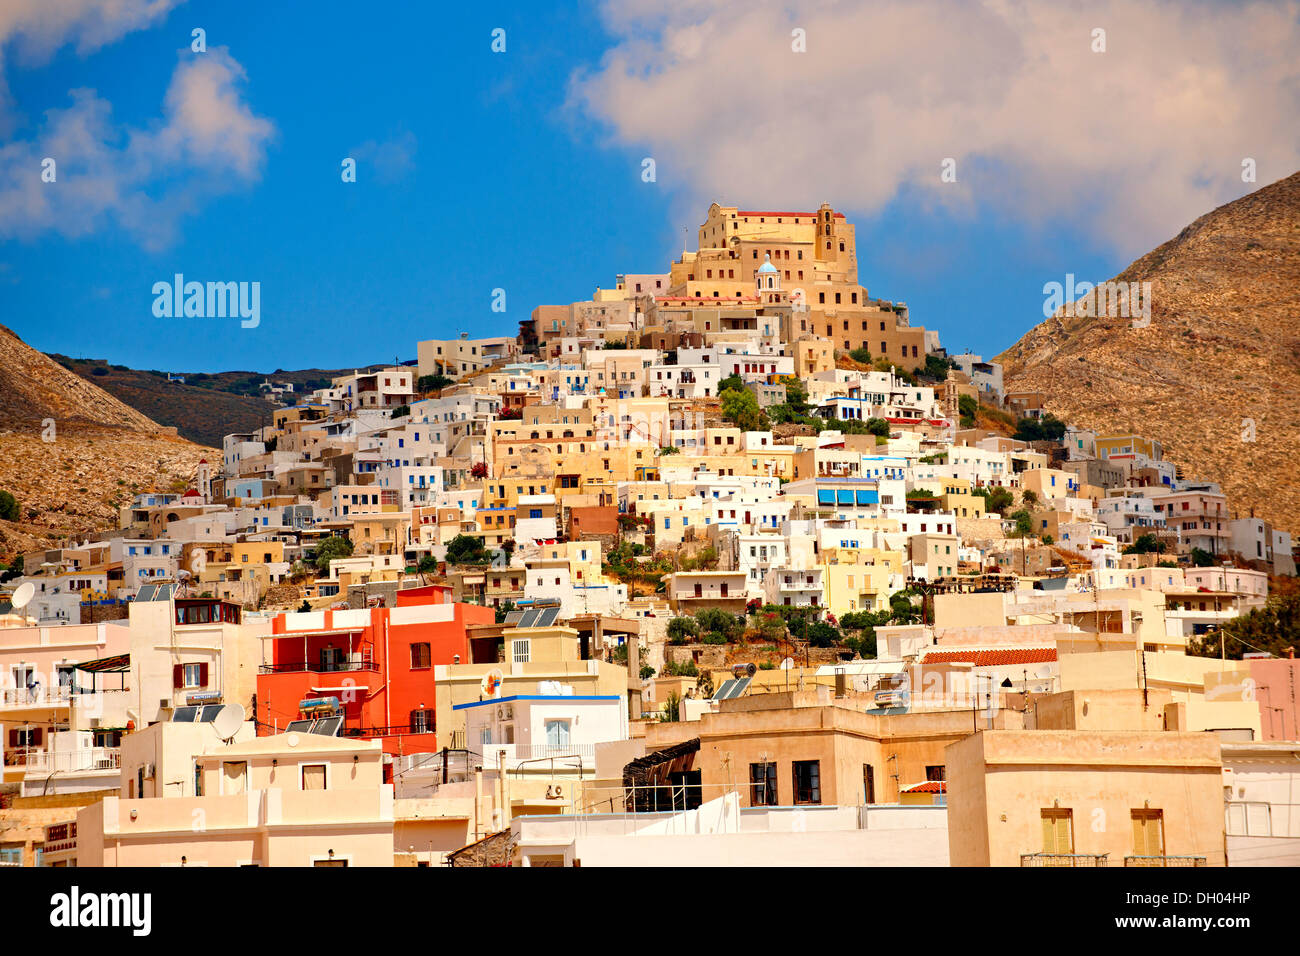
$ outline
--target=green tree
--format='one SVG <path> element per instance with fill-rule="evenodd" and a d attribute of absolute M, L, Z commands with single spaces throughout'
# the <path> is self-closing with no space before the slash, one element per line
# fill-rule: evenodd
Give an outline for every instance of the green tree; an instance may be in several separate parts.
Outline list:
<path fill-rule="evenodd" d="M 858 347 L 849 352 L 850 358 L 859 363 L 868 365 L 872 363 L 872 357 L 870 351 L 864 347 Z"/>
<path fill-rule="evenodd" d="M 1212 567 L 1215 563 L 1215 558 L 1213 554 L 1202 549 L 1194 547 L 1191 553 L 1191 558 L 1192 564 L 1196 567 Z"/>
<path fill-rule="evenodd" d="M 410 415 L 410 406 L 404 404 L 393 409 L 390 417 L 394 419 Z"/>
<path fill-rule="evenodd" d="M 1012 494 L 1007 488 L 1000 486 L 974 488 L 971 493 L 985 498 L 987 512 L 996 512 L 1002 515 L 1013 503 L 1014 499 Z"/>
<path fill-rule="evenodd" d="M 1159 541 L 1153 533 L 1146 533 L 1138 536 L 1134 543 L 1121 550 L 1124 555 L 1133 554 L 1164 553 L 1165 545 Z"/>
<path fill-rule="evenodd" d="M 425 555 L 420 560 L 417 566 L 417 571 L 421 573 L 436 573 L 438 568 L 438 561 L 431 555 Z"/>
<path fill-rule="evenodd" d="M 747 390 L 728 389 L 721 393 L 722 416 L 744 431 L 757 431 L 766 429 L 768 425 L 766 417 L 760 408 L 754 395 Z"/>
<path fill-rule="evenodd" d="M 680 616 L 670 619 L 667 628 L 667 635 L 671 643 L 679 645 L 684 644 L 690 639 L 699 634 L 699 625 L 694 618 L 687 616 Z"/>
<path fill-rule="evenodd" d="M 1188 653 L 1218 658 L 1222 639 L 1222 650 L 1225 656 L 1232 659 L 1241 659 L 1246 652 L 1264 652 L 1279 657 L 1287 657 L 1289 651 L 1300 647 L 1300 585 L 1294 578 L 1270 596 L 1264 606 L 1227 621 L 1221 627 L 1219 632 L 1210 632 L 1202 636 L 1188 639 Z"/>
<path fill-rule="evenodd" d="M 420 376 L 417 382 L 417 389 L 422 393 L 439 391 L 455 383 L 452 379 L 442 374 L 434 374 L 432 375 Z"/>
<path fill-rule="evenodd" d="M 1027 510 L 1021 509 L 1012 513 L 1009 517 L 1015 521 L 1015 527 L 1013 533 L 1013 537 L 1024 537 L 1028 535 L 1032 532 L 1033 525 L 1030 513 Z"/>
<path fill-rule="evenodd" d="M 1063 438 L 1067 425 L 1050 413 L 1038 418 L 1023 418 L 1018 420 L 1013 437 L 1023 441 L 1052 441 L 1059 442 Z"/>
<path fill-rule="evenodd" d="M 842 641 L 842 634 L 836 627 L 822 620 L 809 621 L 804 632 L 801 636 L 805 638 L 812 647 L 823 648 L 829 648 Z"/>
<path fill-rule="evenodd" d="M 975 419 L 978 409 L 978 402 L 973 396 L 967 395 L 961 395 L 958 401 L 958 405 L 960 420 L 960 425 L 964 428 L 973 428 L 975 424 Z"/>
<path fill-rule="evenodd" d="M 865 423 L 867 432 L 879 436 L 887 438 L 890 436 L 891 428 L 889 422 L 879 418 L 868 418 Z"/>
<path fill-rule="evenodd" d="M 506 618 L 511 611 L 515 610 L 515 604 L 511 601 L 505 601 L 496 607 L 495 612 L 495 623 L 500 624 L 505 622 Z"/>
<path fill-rule="evenodd" d="M 890 624 L 909 624 L 920 623 L 921 615 L 921 608 L 911 602 L 911 591 L 905 589 L 890 596 Z"/>
<path fill-rule="evenodd" d="M 693 660 L 688 659 L 684 661 L 666 661 L 663 673 L 665 677 L 698 677 L 700 673 L 696 664 Z"/>
<path fill-rule="evenodd" d="M 482 539 L 471 535 L 461 534 L 454 537 L 447 547 L 446 560 L 448 564 L 462 565 L 467 564 L 486 564 L 491 560 L 491 556 L 484 547 Z"/>
<path fill-rule="evenodd" d="M 718 389 L 719 395 L 728 390 L 745 391 L 745 382 L 741 376 L 734 374 L 724 378 L 719 382 Z"/>
<path fill-rule="evenodd" d="M 328 574 L 330 561 L 332 560 L 350 557 L 353 552 L 353 544 L 348 538 L 339 536 L 330 536 L 321 540 L 317 546 L 315 554 L 315 565 L 321 573 Z"/>
<path fill-rule="evenodd" d="M 23 576 L 24 572 L 24 558 L 19 554 L 11 564 L 7 570 L 0 574 L 0 584 L 17 578 Z"/>
<path fill-rule="evenodd" d="M 680 718 L 679 714 L 681 701 L 680 695 L 675 691 L 670 691 L 666 699 L 663 710 L 659 716 L 659 722 L 678 722 Z"/>
<path fill-rule="evenodd" d="M 927 354 L 924 368 L 920 370 L 927 378 L 942 381 L 947 379 L 951 363 L 948 359 L 937 355 Z"/>
<path fill-rule="evenodd" d="M 786 390 L 786 404 L 792 413 L 800 415 L 806 414 L 807 406 L 808 392 L 802 381 L 797 376 L 785 376 L 780 379 Z"/>
<path fill-rule="evenodd" d="M 694 614 L 696 621 L 704 637 L 704 643 L 721 643 L 734 642 L 742 635 L 744 627 L 744 619 L 718 608 L 704 608 Z"/>
<path fill-rule="evenodd" d="M 4 490 L 0 490 L 0 520 L 13 521 L 18 520 L 20 510 L 18 500 L 9 492 Z"/>

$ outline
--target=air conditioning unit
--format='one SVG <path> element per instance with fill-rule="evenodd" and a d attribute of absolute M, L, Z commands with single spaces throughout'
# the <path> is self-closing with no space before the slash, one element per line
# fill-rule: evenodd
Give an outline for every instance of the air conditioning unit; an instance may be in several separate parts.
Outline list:
<path fill-rule="evenodd" d="M 91 729 L 100 729 L 102 725 L 102 718 L 95 717 L 90 719 L 90 723 Z"/>

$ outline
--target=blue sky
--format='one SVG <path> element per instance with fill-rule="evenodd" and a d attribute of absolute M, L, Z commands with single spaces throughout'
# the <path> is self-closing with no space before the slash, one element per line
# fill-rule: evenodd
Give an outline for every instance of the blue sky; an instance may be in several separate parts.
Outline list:
<path fill-rule="evenodd" d="M 707 79 L 678 45 L 680 25 L 631 4 L 552 6 L 543 16 L 534 4 L 403 4 L 196 2 L 112 28 L 0 24 L 0 64 L 9 93 L 0 103 L 0 205 L 0 320 L 37 348 L 139 367 L 181 371 L 351 366 L 414 356 L 416 340 L 456 335 L 512 334 L 537 304 L 579 301 L 623 272 L 661 272 L 703 219 L 709 198 L 754 209 L 830 201 L 856 222 L 861 280 L 873 295 L 908 302 L 913 322 L 937 329 L 949 350 L 1000 351 L 1042 318 L 1043 284 L 1067 274 L 1102 280 L 1215 204 L 1252 189 L 1220 174 L 1204 192 L 1178 194 L 1135 229 L 1099 230 L 1096 210 L 1072 200 L 1114 182 L 1103 163 L 1043 176 L 1044 157 L 1020 167 L 1022 154 L 955 142 L 964 192 L 936 195 L 923 161 L 879 165 L 883 189 L 825 174 L 826 166 L 859 169 L 865 129 L 828 144 L 816 163 L 785 171 L 744 103 L 709 115 Z M 194 280 L 261 282 L 261 325 L 250 330 L 227 318 L 156 319 L 151 287 L 179 272 Z M 83 171 L 74 138 L 46 111 L 77 111 L 70 90 L 92 88 L 104 124 L 91 187 L 113 195 L 43 204 L 14 178 L 39 176 L 39 158 L 60 147 L 59 181 L 38 188 L 71 190 Z M 673 137 L 699 103 L 734 150 L 717 156 Z M 868 131 L 874 151 L 921 141 L 927 130 Z M 1288 175 L 1293 154 L 1273 146 L 1259 184 Z M 196 57 L 221 67 L 211 87 L 188 84 Z M 357 183 L 341 182 L 340 161 L 359 156 Z M 189 51 L 193 27 L 205 29 L 208 54 Z M 656 156 L 657 182 L 641 181 L 641 158 Z M 695 6 L 689 30 L 709 32 L 708 17 Z M 506 289 L 506 313 L 490 311 L 494 288 Z M 506 29 L 506 53 L 489 49 L 496 27 Z M 1027 206 L 1017 197 L 1017 178 L 1037 190 Z M 701 173 L 701 156 L 733 168 Z M 204 138 L 215 113 L 219 132 Z"/>

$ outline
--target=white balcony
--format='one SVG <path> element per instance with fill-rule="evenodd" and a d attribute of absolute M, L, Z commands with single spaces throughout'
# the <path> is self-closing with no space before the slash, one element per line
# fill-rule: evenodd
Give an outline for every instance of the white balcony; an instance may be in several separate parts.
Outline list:
<path fill-rule="evenodd" d="M 18 688 L 8 688 L 0 689 L 0 709 L 10 708 L 57 707 L 67 705 L 72 696 L 72 690 L 70 686 L 61 685 L 52 687 Z"/>
<path fill-rule="evenodd" d="M 120 769 L 121 763 L 120 748 L 91 747 L 72 751 L 54 751 L 31 749 L 10 751 L 5 754 L 5 765 L 16 767 L 23 767 L 29 775 L 56 773 L 80 773 L 98 771 L 115 771 Z"/>

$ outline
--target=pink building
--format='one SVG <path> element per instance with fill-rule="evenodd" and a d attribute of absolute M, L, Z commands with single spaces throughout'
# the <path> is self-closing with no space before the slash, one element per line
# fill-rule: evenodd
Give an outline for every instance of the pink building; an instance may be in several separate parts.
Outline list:
<path fill-rule="evenodd" d="M 1264 740 L 1276 740 L 1297 741 L 1300 737 L 1300 659 L 1253 659 L 1249 660 L 1251 677 L 1255 683 L 1256 698 L 1260 706 L 1262 735 Z"/>

